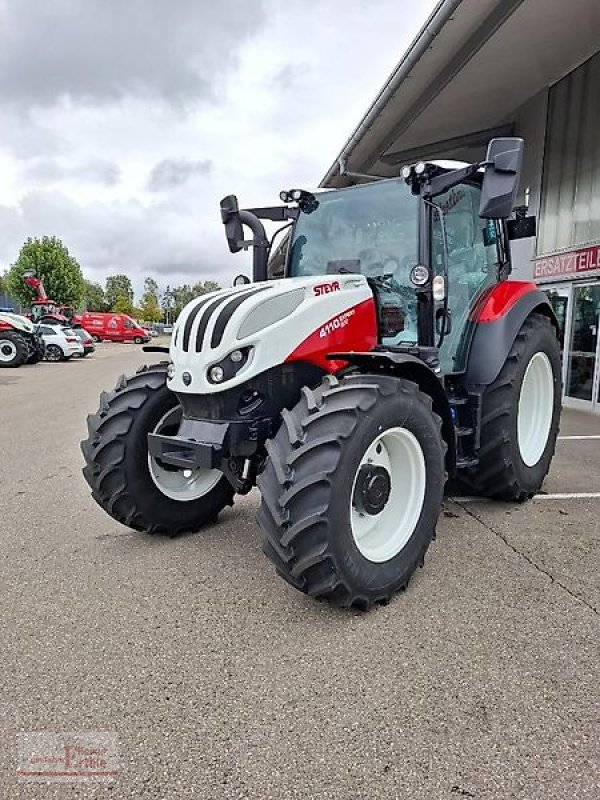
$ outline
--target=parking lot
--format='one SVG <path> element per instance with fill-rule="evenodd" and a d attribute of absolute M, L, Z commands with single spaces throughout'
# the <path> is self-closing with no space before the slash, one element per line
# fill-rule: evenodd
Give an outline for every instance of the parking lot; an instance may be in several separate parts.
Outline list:
<path fill-rule="evenodd" d="M 150 538 L 121 527 L 96 506 L 81 475 L 80 439 L 85 435 L 85 415 L 96 410 L 100 389 L 111 388 L 120 374 L 161 356 L 142 354 L 136 345 L 101 344 L 89 359 L 0 371 L 2 582 L 1 797 L 279 798 L 562 798 L 600 797 L 599 726 L 600 418 L 564 411 L 556 458 L 542 495 L 523 506 L 449 498 L 425 564 L 402 595 L 367 615 L 334 610 L 297 593 L 277 577 L 262 552 L 255 520 L 256 493 L 239 499 L 214 528 L 178 539 Z M 30 731 L 109 731 L 119 736 L 119 782 L 70 785 L 18 783 L 15 776 L 16 733 Z"/>

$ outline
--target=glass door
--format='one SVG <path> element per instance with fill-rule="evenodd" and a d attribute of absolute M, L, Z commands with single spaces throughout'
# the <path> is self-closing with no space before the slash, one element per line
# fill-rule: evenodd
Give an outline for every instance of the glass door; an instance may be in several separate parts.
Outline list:
<path fill-rule="evenodd" d="M 563 284 L 554 284 L 550 287 L 540 287 L 546 293 L 557 318 L 559 329 L 559 339 L 561 351 L 562 367 L 562 384 L 565 388 L 567 381 L 567 373 L 569 349 L 569 335 L 571 328 L 571 305 L 572 285 L 568 283 Z"/>
<path fill-rule="evenodd" d="M 571 405 L 591 410 L 600 410 L 599 382 L 600 378 L 599 361 L 599 352 L 600 338 L 599 333 L 600 311 L 600 283 L 585 285 L 573 285 L 573 296 L 571 316 L 571 335 L 565 351 L 566 370 L 565 381 L 565 399 Z"/>

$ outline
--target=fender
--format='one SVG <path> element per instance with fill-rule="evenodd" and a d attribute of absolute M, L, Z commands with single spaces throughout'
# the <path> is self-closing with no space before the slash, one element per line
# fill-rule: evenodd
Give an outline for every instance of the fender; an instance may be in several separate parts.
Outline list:
<path fill-rule="evenodd" d="M 347 362 L 352 366 L 357 367 L 360 372 L 375 374 L 381 372 L 410 380 L 417 384 L 420 390 L 432 398 L 433 409 L 440 417 L 442 421 L 442 435 L 448 446 L 446 460 L 447 470 L 450 474 L 454 474 L 456 467 L 457 452 L 455 430 L 449 402 L 443 385 L 440 379 L 431 367 L 421 359 L 412 354 L 382 350 L 380 351 L 335 353 L 329 354 L 328 358 Z"/>
<path fill-rule="evenodd" d="M 513 281 L 504 281 L 496 286 L 484 296 L 473 312 L 476 324 L 470 347 L 466 371 L 461 380 L 462 384 L 483 386 L 491 384 L 498 376 L 505 362 L 509 352 L 523 324 L 529 315 L 533 313 L 543 314 L 550 318 L 558 334 L 558 322 L 547 296 L 532 283 Z"/>

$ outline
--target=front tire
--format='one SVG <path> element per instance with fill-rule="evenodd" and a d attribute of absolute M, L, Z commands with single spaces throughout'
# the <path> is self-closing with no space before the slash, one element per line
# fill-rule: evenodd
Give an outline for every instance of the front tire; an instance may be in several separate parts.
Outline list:
<path fill-rule="evenodd" d="M 395 592 L 406 587 L 416 567 L 421 566 L 434 533 L 442 502 L 445 479 L 445 446 L 441 434 L 441 420 L 433 413 L 431 399 L 412 382 L 388 376 L 354 375 L 339 380 L 329 376 L 317 390 L 304 389 L 302 399 L 292 411 L 283 410 L 283 423 L 274 439 L 267 443 L 268 462 L 258 481 L 262 497 L 257 517 L 264 535 L 264 552 L 274 563 L 279 574 L 297 589 L 338 606 L 367 609 L 377 602 L 386 602 Z"/>
<path fill-rule="evenodd" d="M 531 497 L 538 492 L 548 472 L 555 449 L 559 428 L 561 397 L 561 373 L 560 346 L 550 319 L 544 315 L 532 314 L 523 325 L 496 380 L 486 388 L 482 402 L 481 443 L 478 466 L 459 474 L 458 478 L 468 491 L 478 495 L 521 502 Z"/>
<path fill-rule="evenodd" d="M 18 332 L 10 330 L 0 332 L 0 368 L 16 368 L 26 363 L 29 356 L 29 350 L 26 339 Z"/>
<path fill-rule="evenodd" d="M 166 364 L 141 368 L 133 377 L 120 379 L 114 391 L 102 394 L 98 412 L 88 417 L 88 438 L 80 444 L 86 463 L 83 473 L 92 490 L 92 496 L 101 507 L 118 522 L 142 532 L 172 536 L 197 530 L 205 524 L 214 521 L 225 506 L 232 504 L 234 491 L 228 480 L 217 470 L 178 470 L 162 464 L 149 455 L 147 437 L 150 432 L 171 433 L 177 432 L 181 411 L 177 398 L 166 386 Z"/>

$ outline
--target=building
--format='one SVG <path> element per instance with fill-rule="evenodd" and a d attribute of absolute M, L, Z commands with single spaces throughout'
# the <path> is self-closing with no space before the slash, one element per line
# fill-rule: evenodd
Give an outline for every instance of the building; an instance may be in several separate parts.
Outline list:
<path fill-rule="evenodd" d="M 346 185 L 349 179 L 340 177 L 339 158 L 345 159 L 349 171 L 389 176 L 397 175 L 401 166 L 422 159 L 448 158 L 472 161 L 484 158 L 486 145 L 492 136 L 515 135 L 524 137 L 526 146 L 521 196 L 529 195 L 530 212 L 537 215 L 537 238 L 513 242 L 513 278 L 535 280 L 549 294 L 560 321 L 563 344 L 564 404 L 600 412 L 600 1 L 591 0 L 441 0 L 321 182 L 323 186 Z"/>

